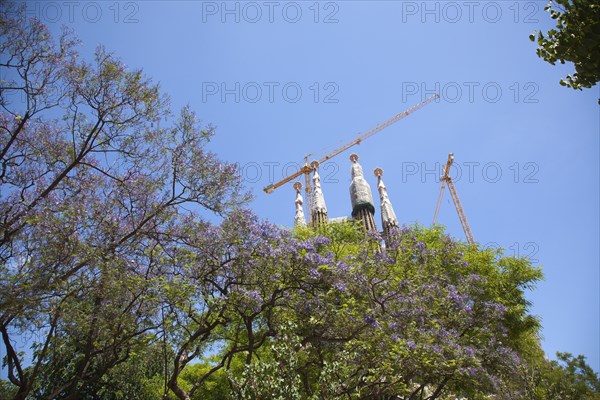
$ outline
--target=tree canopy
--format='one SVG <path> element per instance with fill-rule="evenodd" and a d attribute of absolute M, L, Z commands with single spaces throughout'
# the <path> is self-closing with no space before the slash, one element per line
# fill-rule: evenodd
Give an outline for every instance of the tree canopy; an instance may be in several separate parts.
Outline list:
<path fill-rule="evenodd" d="M 575 69 L 575 73 L 567 75 L 565 79 L 560 80 L 560 84 L 575 89 L 589 88 L 595 85 L 600 79 L 600 5 L 597 1 L 585 0 L 550 0 L 545 10 L 549 12 L 552 19 L 556 20 L 556 27 L 550 30 L 545 35 L 542 31 L 530 35 L 530 40 L 538 42 L 537 56 L 554 65 L 558 60 L 562 65 L 567 61 L 573 62 Z"/>

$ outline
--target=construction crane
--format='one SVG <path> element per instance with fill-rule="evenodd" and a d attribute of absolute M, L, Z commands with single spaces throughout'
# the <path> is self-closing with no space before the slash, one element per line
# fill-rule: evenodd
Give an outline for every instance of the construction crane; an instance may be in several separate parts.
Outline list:
<path fill-rule="evenodd" d="M 443 171 L 443 174 L 441 178 L 441 188 L 437 203 L 433 220 L 434 225 L 436 222 L 440 207 L 446 185 L 447 185 L 459 217 L 463 229 L 469 244 L 475 243 L 475 241 L 471 230 L 452 179 L 449 174 L 450 168 L 454 160 L 454 156 L 453 153 L 449 153 L 447 163 Z"/>
<path fill-rule="evenodd" d="M 313 166 L 321 164 L 354 146 L 359 144 L 363 141 L 402 119 L 440 97 L 439 94 L 436 93 L 412 107 L 396 115 L 375 127 L 348 143 L 336 149 L 324 156 L 316 162 L 312 162 L 309 166 L 308 159 L 309 155 L 305 156 L 305 163 L 297 172 L 288 176 L 280 181 L 273 184 L 269 185 L 263 189 L 267 194 L 273 193 L 273 191 L 279 187 L 303 174 L 305 175 L 305 188 L 309 212 L 312 205 L 311 200 L 311 193 L 312 189 L 309 174 L 314 170 Z"/>

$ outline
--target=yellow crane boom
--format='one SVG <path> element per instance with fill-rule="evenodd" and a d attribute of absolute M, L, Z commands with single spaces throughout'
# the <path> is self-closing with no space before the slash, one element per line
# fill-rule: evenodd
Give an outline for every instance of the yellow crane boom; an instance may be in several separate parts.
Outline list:
<path fill-rule="evenodd" d="M 273 193 L 273 191 L 277 188 L 290 181 L 298 177 L 303 174 L 309 174 L 313 170 L 310 166 L 306 165 L 304 165 L 296 172 L 295 173 L 288 176 L 282 180 L 274 184 L 272 184 L 268 186 L 263 189 L 267 194 Z"/>
<path fill-rule="evenodd" d="M 436 222 L 444 192 L 445 186 L 447 184 L 461 223 L 463 229 L 469 244 L 475 243 L 475 241 L 467 219 L 453 182 L 449 174 L 450 168 L 454 160 L 454 156 L 453 153 L 449 153 L 447 163 L 443 171 L 443 174 L 441 178 L 441 187 L 433 219 L 433 224 L 437 223 Z"/>
<path fill-rule="evenodd" d="M 423 101 L 383 122 L 373 128 L 350 142 L 336 149 L 319 159 L 318 162 L 320 164 L 345 151 L 354 146 L 359 144 L 364 140 L 372 136 L 409 115 L 413 112 L 419 109 L 440 97 L 439 94 L 436 93 Z M 268 186 L 263 189 L 267 194 L 271 193 L 279 187 L 303 174 L 308 175 L 313 169 L 308 163 L 308 159 L 305 157 L 305 165 L 296 172 L 277 182 Z M 306 191 L 308 196 L 310 196 L 311 187 L 307 184 Z M 307 201 L 308 204 L 310 208 L 310 201 Z"/>

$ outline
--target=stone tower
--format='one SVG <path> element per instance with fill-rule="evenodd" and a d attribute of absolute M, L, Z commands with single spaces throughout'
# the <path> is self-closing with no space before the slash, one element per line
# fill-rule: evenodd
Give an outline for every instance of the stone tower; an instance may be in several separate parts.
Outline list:
<path fill-rule="evenodd" d="M 358 162 L 358 155 L 353 154 L 349 157 L 352 164 L 351 170 L 352 182 L 350 186 L 350 193 L 352 209 L 352 217 L 356 220 L 361 221 L 363 226 L 367 232 L 373 231 L 377 232 L 377 228 L 374 219 L 374 209 L 372 193 L 369 185 L 364 177 L 362 168 Z"/>
<path fill-rule="evenodd" d="M 296 198 L 295 203 L 296 209 L 294 221 L 294 226 L 306 226 L 306 222 L 304 213 L 303 208 L 303 198 L 301 192 L 302 184 L 299 182 L 295 182 L 293 187 L 296 192 Z"/>
<path fill-rule="evenodd" d="M 318 172 L 319 163 L 316 160 L 311 163 L 314 172 L 313 179 L 313 194 L 311 216 L 311 222 L 313 227 L 315 228 L 328 222 L 327 210 L 325 202 L 321 188 L 320 179 Z"/>
<path fill-rule="evenodd" d="M 382 180 L 383 171 L 381 168 L 377 168 L 374 170 L 374 174 L 378 179 L 378 190 L 380 195 L 381 207 L 381 218 L 384 238 L 387 240 L 389 239 L 391 232 L 392 228 L 398 228 L 399 226 L 394 210 L 388 196 L 387 189 Z"/>

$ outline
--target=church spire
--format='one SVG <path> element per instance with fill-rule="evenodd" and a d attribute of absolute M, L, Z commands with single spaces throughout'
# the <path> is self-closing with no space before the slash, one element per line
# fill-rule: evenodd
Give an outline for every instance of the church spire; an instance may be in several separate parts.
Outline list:
<path fill-rule="evenodd" d="M 381 205 L 381 216 L 383 232 L 386 239 L 389 238 L 390 233 L 391 229 L 400 227 L 399 226 L 397 219 L 388 195 L 386 186 L 384 184 L 382 178 L 383 173 L 383 169 L 379 168 L 374 169 L 374 174 L 378 179 L 378 190 L 380 195 Z"/>
<path fill-rule="evenodd" d="M 303 199 L 301 193 L 302 184 L 299 182 L 295 182 L 293 186 L 296 192 L 296 198 L 295 203 L 296 209 L 294 221 L 294 226 L 306 226 L 306 222 L 303 209 Z"/>
<path fill-rule="evenodd" d="M 320 179 L 318 172 L 319 163 L 316 160 L 311 163 L 314 172 L 313 179 L 313 195 L 311 213 L 311 218 L 312 226 L 315 227 L 328 223 L 327 210 L 325 202 L 321 188 Z"/>
<path fill-rule="evenodd" d="M 350 193 L 352 208 L 352 216 L 354 219 L 362 221 L 364 227 L 366 231 L 377 231 L 374 219 L 374 212 L 375 212 L 371 190 L 369 185 L 364 177 L 362 168 L 358 162 L 358 155 L 353 154 L 349 157 L 352 164 L 351 170 L 352 180 L 350 187 Z"/>

